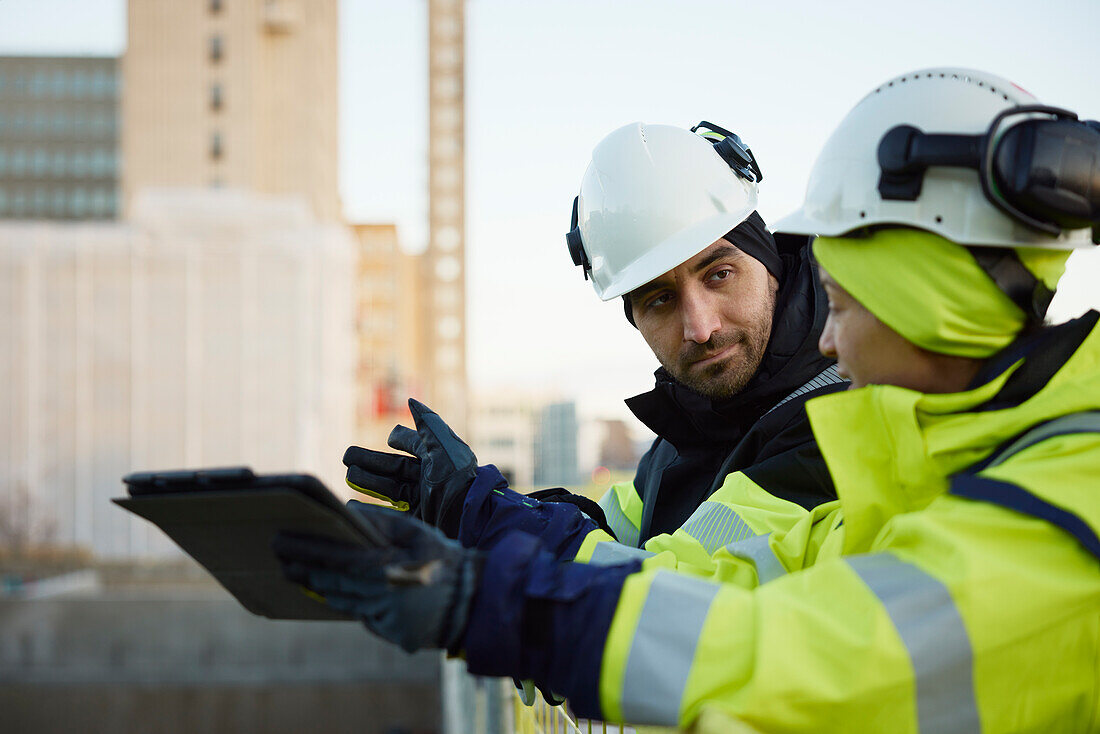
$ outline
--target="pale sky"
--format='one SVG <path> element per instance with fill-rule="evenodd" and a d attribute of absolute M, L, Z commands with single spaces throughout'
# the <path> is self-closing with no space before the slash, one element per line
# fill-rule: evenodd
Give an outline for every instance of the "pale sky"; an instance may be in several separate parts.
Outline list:
<path fill-rule="evenodd" d="M 500 386 L 554 390 L 579 398 L 584 414 L 625 415 L 620 399 L 649 388 L 656 362 L 635 330 L 624 320 L 619 302 L 601 303 L 570 261 L 564 243 L 570 206 L 594 145 L 611 130 L 634 121 L 689 126 L 704 118 L 738 132 L 754 151 L 765 173 L 759 211 L 770 222 L 798 207 L 814 157 L 838 121 L 871 87 L 896 74 L 934 65 L 978 68 L 1009 78 L 1046 102 L 1075 110 L 1084 118 L 1100 119 L 1100 82 L 1095 74 L 1100 5 L 1096 0 L 927 0 L 923 2 L 648 0 L 467 0 L 467 222 L 469 369 L 474 387 Z M 404 247 L 414 251 L 424 247 L 426 202 L 426 0 L 341 0 L 341 190 L 350 220 L 397 222 Z M 0 0 L 0 53 L 121 53 L 125 44 L 124 0 Z M 1090 270 L 1079 266 L 1067 276 L 1054 309 L 1063 318 L 1100 303 L 1094 283 L 1100 268 L 1100 253 L 1091 254 Z"/>

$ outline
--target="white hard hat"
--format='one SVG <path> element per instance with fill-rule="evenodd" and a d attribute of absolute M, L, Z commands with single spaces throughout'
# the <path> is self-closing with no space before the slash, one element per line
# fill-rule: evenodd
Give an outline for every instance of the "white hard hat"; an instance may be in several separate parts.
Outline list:
<path fill-rule="evenodd" d="M 614 130 L 595 147 L 574 206 L 574 221 L 567 239 L 575 264 L 584 266 L 586 277 L 590 275 L 598 296 L 605 301 L 626 294 L 695 256 L 741 223 L 756 209 L 760 171 L 749 149 L 734 135 L 704 122 L 699 125 L 719 132 L 708 139 L 677 126 L 633 124 Z"/>
<path fill-rule="evenodd" d="M 885 82 L 860 101 L 829 138 L 812 169 L 803 207 L 774 225 L 776 231 L 836 237 L 868 226 L 901 225 L 931 231 L 961 245 L 1004 247 L 1034 246 L 1064 249 L 1089 245 L 1088 228 L 1097 221 L 1100 174 L 1100 130 L 1065 110 L 1040 106 L 1034 96 L 1009 81 L 985 72 L 945 67 L 909 73 Z"/>

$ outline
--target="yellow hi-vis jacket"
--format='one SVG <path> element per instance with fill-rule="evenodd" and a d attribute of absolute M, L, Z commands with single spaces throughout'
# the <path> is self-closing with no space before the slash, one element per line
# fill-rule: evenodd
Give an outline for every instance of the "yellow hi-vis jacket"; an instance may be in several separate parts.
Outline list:
<path fill-rule="evenodd" d="M 606 719 L 726 732 L 729 722 L 767 732 L 977 732 L 1100 731 L 1100 422 L 1100 332 L 1093 312 L 990 364 L 987 382 L 965 393 L 931 395 L 891 386 L 874 386 L 818 398 L 807 403 L 811 422 L 838 491 L 840 508 L 810 514 L 789 529 L 731 544 L 691 574 L 647 566 L 626 580 L 608 633 L 599 680 L 600 705 Z"/>

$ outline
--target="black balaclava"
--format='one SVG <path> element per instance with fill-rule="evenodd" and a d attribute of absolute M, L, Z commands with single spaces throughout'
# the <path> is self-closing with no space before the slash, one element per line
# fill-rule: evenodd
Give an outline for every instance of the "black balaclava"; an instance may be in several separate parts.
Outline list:
<path fill-rule="evenodd" d="M 783 282 L 783 264 L 775 241 L 758 212 L 754 211 L 742 223 L 722 237 L 730 243 L 765 266 L 769 273 L 775 277 L 781 286 Z M 630 293 L 623 295 L 625 315 L 628 321 L 636 327 L 633 319 Z"/>

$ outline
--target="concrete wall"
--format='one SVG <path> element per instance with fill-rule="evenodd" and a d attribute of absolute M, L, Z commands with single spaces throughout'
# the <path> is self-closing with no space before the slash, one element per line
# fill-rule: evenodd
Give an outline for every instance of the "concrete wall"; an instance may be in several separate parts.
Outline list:
<path fill-rule="evenodd" d="M 371 734 L 434 732 L 441 728 L 440 659 L 434 652 L 410 656 L 370 635 L 355 623 L 274 621 L 252 616 L 220 591 L 117 591 L 95 596 L 39 600 L 0 600 L 0 731 L 24 734 L 77 731 L 119 734 L 154 732 L 189 734 L 309 732 Z"/>

